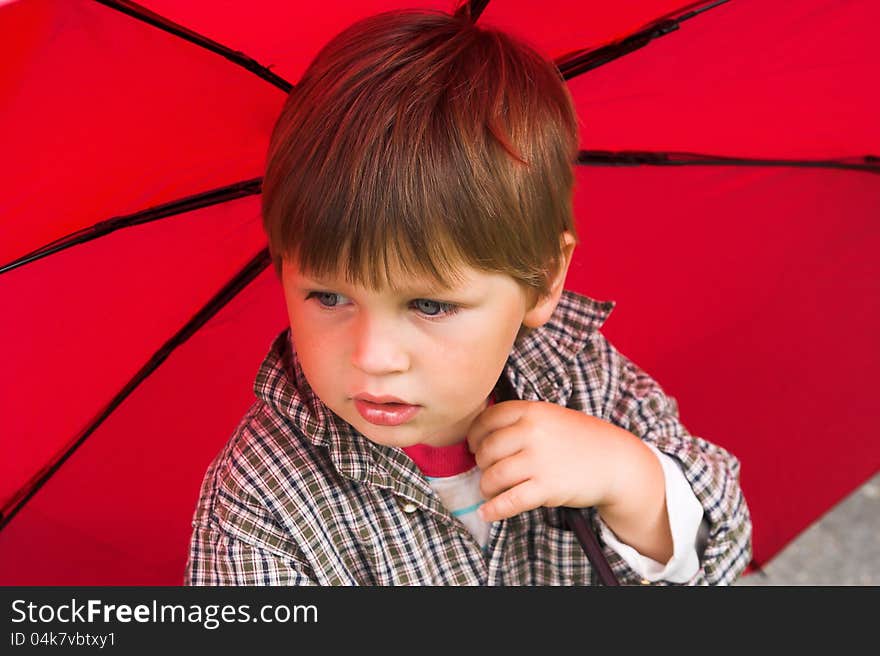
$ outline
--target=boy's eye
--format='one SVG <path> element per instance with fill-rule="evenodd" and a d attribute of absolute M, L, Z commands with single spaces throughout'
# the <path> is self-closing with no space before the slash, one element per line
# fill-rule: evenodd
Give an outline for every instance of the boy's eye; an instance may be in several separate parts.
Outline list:
<path fill-rule="evenodd" d="M 334 307 L 339 304 L 338 297 L 345 298 L 340 294 L 329 292 L 312 292 L 308 294 L 307 299 L 314 297 L 316 297 L 321 305 L 325 307 Z"/>
<path fill-rule="evenodd" d="M 419 311 L 428 316 L 440 316 L 443 314 L 452 314 L 456 312 L 458 308 L 452 304 L 440 302 L 428 299 L 417 299 L 413 302 Z"/>

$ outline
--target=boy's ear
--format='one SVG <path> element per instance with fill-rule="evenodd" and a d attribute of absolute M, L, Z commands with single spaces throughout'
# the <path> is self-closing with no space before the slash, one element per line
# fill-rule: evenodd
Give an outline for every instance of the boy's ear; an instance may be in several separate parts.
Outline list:
<path fill-rule="evenodd" d="M 528 328 L 537 328 L 545 324 L 551 317 L 560 299 L 576 242 L 575 238 L 570 231 L 565 231 L 560 238 L 560 244 L 562 256 L 559 268 L 556 273 L 546 296 L 537 299 L 533 307 L 526 312 L 522 323 Z"/>

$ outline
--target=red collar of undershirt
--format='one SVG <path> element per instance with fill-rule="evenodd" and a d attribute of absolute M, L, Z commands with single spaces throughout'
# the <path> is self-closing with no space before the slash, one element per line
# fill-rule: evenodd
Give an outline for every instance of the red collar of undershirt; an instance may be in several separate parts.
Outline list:
<path fill-rule="evenodd" d="M 466 438 L 459 442 L 448 446 L 436 447 L 424 444 L 418 444 L 402 449 L 414 462 L 426 477 L 448 477 L 469 471 L 476 465 L 474 456 L 469 450 Z M 495 403 L 494 392 L 488 398 L 489 407 Z"/>

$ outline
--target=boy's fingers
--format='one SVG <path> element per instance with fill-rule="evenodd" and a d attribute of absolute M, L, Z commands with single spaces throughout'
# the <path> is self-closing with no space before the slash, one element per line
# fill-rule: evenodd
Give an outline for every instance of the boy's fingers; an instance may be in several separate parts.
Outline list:
<path fill-rule="evenodd" d="M 483 440 L 491 433 L 516 422 L 522 415 L 525 409 L 523 405 L 530 402 L 517 400 L 494 404 L 482 412 L 472 423 L 468 430 L 467 440 L 470 451 L 475 454 Z"/>
<path fill-rule="evenodd" d="M 495 521 L 513 516 L 519 513 L 541 506 L 542 502 L 537 484 L 530 479 L 523 482 L 497 496 L 483 504 L 477 512 L 484 521 Z"/>
<path fill-rule="evenodd" d="M 491 499 L 504 492 L 529 479 L 530 475 L 528 459 L 522 451 L 512 456 L 501 459 L 482 471 L 480 481 L 480 491 L 485 499 Z"/>
<path fill-rule="evenodd" d="M 494 463 L 510 457 L 522 450 L 525 444 L 521 427 L 515 423 L 500 428 L 488 434 L 482 439 L 473 452 L 477 466 L 485 473 Z"/>

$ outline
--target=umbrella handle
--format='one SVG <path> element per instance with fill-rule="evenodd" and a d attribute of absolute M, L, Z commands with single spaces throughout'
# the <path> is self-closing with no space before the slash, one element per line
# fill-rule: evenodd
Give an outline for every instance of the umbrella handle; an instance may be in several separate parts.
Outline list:
<path fill-rule="evenodd" d="M 575 533 L 579 542 L 592 566 L 597 573 L 602 584 L 609 586 L 616 586 L 620 585 L 598 542 L 597 537 L 588 525 L 586 520 L 580 509 L 568 507 L 562 507 L 563 515 L 567 524 Z"/>

